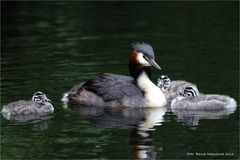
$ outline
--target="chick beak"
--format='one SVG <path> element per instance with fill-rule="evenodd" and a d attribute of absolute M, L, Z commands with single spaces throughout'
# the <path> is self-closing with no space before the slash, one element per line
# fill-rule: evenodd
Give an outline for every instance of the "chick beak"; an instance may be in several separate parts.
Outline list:
<path fill-rule="evenodd" d="M 161 70 L 161 67 L 153 60 L 155 59 L 149 59 L 148 62 L 149 64 L 160 70 Z"/>
<path fill-rule="evenodd" d="M 47 98 L 43 100 L 45 101 L 43 102 L 51 102 L 51 100 Z"/>

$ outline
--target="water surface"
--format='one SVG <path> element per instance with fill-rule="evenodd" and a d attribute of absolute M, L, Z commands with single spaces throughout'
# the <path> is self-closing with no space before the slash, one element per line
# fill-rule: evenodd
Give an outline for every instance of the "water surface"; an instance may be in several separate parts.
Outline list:
<path fill-rule="evenodd" d="M 1 155 L 3 159 L 89 159 L 93 158 L 116 159 L 130 159 L 141 156 L 156 159 L 194 159 L 198 158 L 235 159 L 239 157 L 239 140 L 238 109 L 234 114 L 217 116 L 212 118 L 189 117 L 181 120 L 173 113 L 159 109 L 155 110 L 144 109 L 100 110 L 82 108 L 79 112 L 64 109 L 61 100 L 63 93 L 70 89 L 73 85 L 106 72 L 121 74 L 128 74 L 129 44 L 135 41 L 144 41 L 150 43 L 154 48 L 157 63 L 163 68 L 161 72 L 154 70 L 152 80 L 155 81 L 160 74 L 165 74 L 174 80 L 183 79 L 197 84 L 200 91 L 204 93 L 217 93 L 231 96 L 239 103 L 239 86 L 238 82 L 239 70 L 239 52 L 238 41 L 239 15 L 238 2 L 33 2 L 2 2 L 1 73 L 1 107 L 7 103 L 21 99 L 30 99 L 33 93 L 38 90 L 45 92 L 52 101 L 55 108 L 55 115 L 44 120 L 21 123 L 8 121 L 1 117 Z M 205 153 L 231 153 L 223 156 L 196 156 L 194 152 Z M 153 121 L 150 117 L 159 117 Z M 154 128 L 149 130 L 145 128 Z"/>

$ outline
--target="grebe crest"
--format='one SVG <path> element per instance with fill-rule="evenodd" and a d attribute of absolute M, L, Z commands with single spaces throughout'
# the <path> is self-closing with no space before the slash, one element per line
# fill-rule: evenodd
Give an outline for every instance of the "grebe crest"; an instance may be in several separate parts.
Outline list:
<path fill-rule="evenodd" d="M 129 71 L 131 76 L 135 79 L 143 72 L 144 72 L 149 76 L 147 77 L 151 77 L 151 66 L 152 66 L 160 70 L 161 68 L 155 61 L 154 51 L 153 50 L 152 46 L 146 43 L 140 43 L 136 42 L 131 44 L 131 55 L 129 63 Z"/>
<path fill-rule="evenodd" d="M 129 69 L 130 76 L 126 76 L 113 74 L 104 74 L 93 79 L 87 81 L 80 85 L 75 86 L 68 92 L 64 96 L 62 100 L 65 104 L 65 101 L 69 106 L 74 105 L 94 106 L 101 107 L 114 107 L 118 106 L 139 107 L 157 107 L 166 106 L 167 102 L 165 97 L 161 90 L 150 80 L 151 74 L 151 68 L 152 66 L 158 69 L 161 69 L 159 65 L 155 62 L 155 58 L 153 49 L 151 45 L 144 43 L 135 42 L 131 44 L 130 48 L 130 52 Z"/>
<path fill-rule="evenodd" d="M 166 105 L 167 102 L 165 97 L 160 89 L 150 80 L 151 74 L 151 66 L 153 66 L 158 69 L 160 70 L 162 68 L 155 62 L 155 58 L 153 48 L 148 44 L 144 43 L 140 43 L 136 42 L 138 43 L 133 43 L 131 47 L 132 51 L 131 52 L 131 56 L 129 64 L 129 68 L 130 74 L 135 79 L 138 86 L 144 93 L 146 101 L 147 106 L 162 106 Z"/>

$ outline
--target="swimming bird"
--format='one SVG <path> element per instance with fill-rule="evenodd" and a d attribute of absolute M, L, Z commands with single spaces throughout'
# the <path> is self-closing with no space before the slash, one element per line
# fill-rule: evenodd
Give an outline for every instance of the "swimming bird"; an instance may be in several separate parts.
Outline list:
<path fill-rule="evenodd" d="M 65 93 L 62 100 L 66 103 L 75 105 L 96 106 L 107 106 L 116 107 L 120 106 L 131 107 L 158 107 L 165 106 L 167 102 L 165 97 L 161 90 L 150 80 L 151 74 L 151 65 L 160 70 L 160 66 L 155 62 L 155 58 L 154 53 L 152 46 L 146 43 L 139 43 L 137 42 L 132 44 L 130 49 L 131 53 L 129 64 L 129 68 L 130 76 L 111 74 L 107 73 L 90 80 L 86 81 L 85 83 L 79 84 L 73 87 L 69 92 Z"/>
<path fill-rule="evenodd" d="M 10 118 L 15 116 L 22 115 L 46 115 L 51 114 L 54 112 L 54 108 L 50 102 L 50 101 L 43 92 L 37 92 L 33 94 L 32 99 L 32 100 L 25 101 L 27 100 L 21 100 L 14 102 L 12 102 L 8 104 L 3 107 L 1 112 L 3 116 L 7 119 L 12 119 Z"/>
<path fill-rule="evenodd" d="M 175 93 L 179 93 L 179 92 L 184 90 L 187 86 L 190 86 L 194 88 L 195 88 L 198 92 L 197 85 L 187 81 L 181 80 L 177 80 L 171 81 L 169 77 L 165 75 L 161 75 L 161 77 L 160 75 L 157 81 L 157 85 L 162 91 L 167 99 L 168 103 L 171 103 L 172 100 L 177 97 L 177 94 Z"/>
<path fill-rule="evenodd" d="M 236 107 L 236 101 L 232 98 L 228 96 L 224 95 L 214 94 L 205 94 L 199 93 L 198 89 L 193 86 L 189 85 L 190 86 L 187 86 L 181 91 L 177 93 L 176 92 L 177 96 L 176 98 L 172 100 L 171 104 L 171 108 L 177 110 L 175 109 L 185 110 L 189 110 L 208 111 L 215 111 L 228 110 L 235 111 Z"/>

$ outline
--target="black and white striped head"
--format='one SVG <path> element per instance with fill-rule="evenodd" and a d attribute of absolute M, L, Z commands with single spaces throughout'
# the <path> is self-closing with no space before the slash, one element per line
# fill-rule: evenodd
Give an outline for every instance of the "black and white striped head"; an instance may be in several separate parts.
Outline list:
<path fill-rule="evenodd" d="M 169 77 L 165 75 L 161 75 L 158 79 L 157 82 L 157 86 L 163 91 L 167 89 L 170 85 L 171 82 Z"/>
<path fill-rule="evenodd" d="M 45 94 L 43 92 L 39 92 L 39 91 L 35 93 L 34 93 L 32 97 L 32 101 L 38 104 L 44 104 L 46 102 L 50 102 L 51 100 L 47 98 Z"/>
<path fill-rule="evenodd" d="M 199 94 L 199 92 L 196 86 L 188 85 L 190 86 L 187 86 L 183 89 L 184 90 L 176 94 L 183 96 L 184 97 L 194 98 L 198 96 Z"/>

